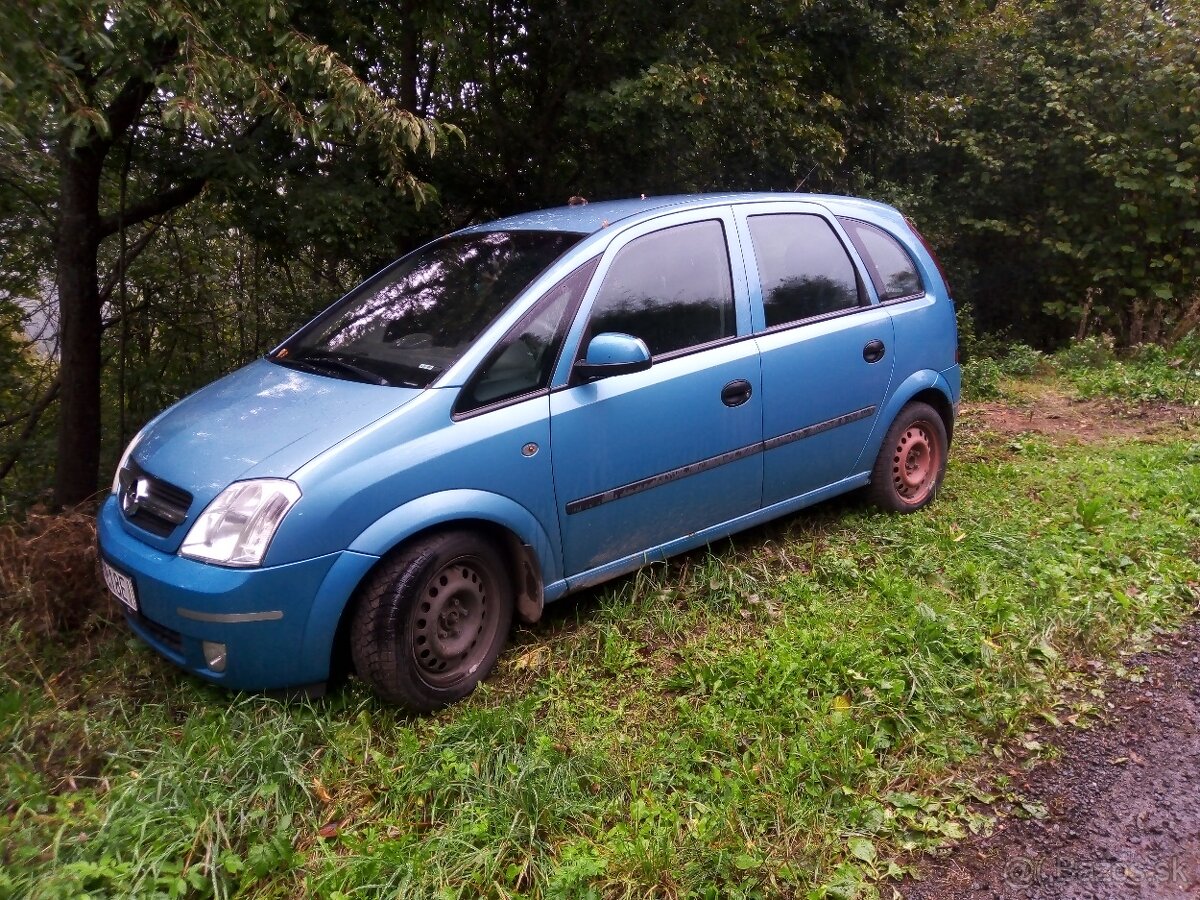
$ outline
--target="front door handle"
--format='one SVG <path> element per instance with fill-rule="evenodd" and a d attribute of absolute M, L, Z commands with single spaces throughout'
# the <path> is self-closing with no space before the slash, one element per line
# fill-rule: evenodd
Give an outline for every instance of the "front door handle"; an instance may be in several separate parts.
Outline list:
<path fill-rule="evenodd" d="M 730 382 L 723 387 L 721 394 L 722 401 L 726 406 L 733 407 L 740 406 L 750 399 L 752 392 L 752 385 L 744 379 L 738 379 Z"/>
<path fill-rule="evenodd" d="M 866 344 L 863 349 L 863 359 L 869 363 L 874 363 L 880 361 L 885 355 L 886 349 L 884 343 L 878 339 L 873 339 Z"/>

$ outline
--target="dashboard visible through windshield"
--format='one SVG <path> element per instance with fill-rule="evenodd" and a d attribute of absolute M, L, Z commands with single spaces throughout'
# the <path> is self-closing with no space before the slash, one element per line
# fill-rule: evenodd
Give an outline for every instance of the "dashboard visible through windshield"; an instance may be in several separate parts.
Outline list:
<path fill-rule="evenodd" d="M 269 358 L 276 363 L 329 376 L 386 385 L 424 388 L 464 354 L 477 337 L 542 271 L 583 237 L 573 232 L 497 231 L 451 236 L 435 242 L 399 260 L 358 287 L 311 322 Z"/>

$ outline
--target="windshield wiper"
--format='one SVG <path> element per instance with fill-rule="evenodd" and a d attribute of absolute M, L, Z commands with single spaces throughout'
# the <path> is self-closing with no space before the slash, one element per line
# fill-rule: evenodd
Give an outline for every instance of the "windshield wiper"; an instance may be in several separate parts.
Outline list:
<path fill-rule="evenodd" d="M 310 350 L 305 350 L 292 357 L 284 359 L 281 361 L 297 363 L 311 371 L 321 372 L 323 370 L 327 373 L 331 370 L 354 376 L 358 380 L 382 386 L 391 386 L 391 382 L 382 376 L 347 361 L 339 355 L 324 351 Z"/>

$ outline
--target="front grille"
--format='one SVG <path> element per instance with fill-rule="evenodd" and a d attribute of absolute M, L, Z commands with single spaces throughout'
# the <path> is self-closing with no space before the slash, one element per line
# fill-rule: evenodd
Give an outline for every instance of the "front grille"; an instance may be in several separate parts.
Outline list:
<path fill-rule="evenodd" d="M 182 654 L 183 648 L 182 634 L 145 617 L 143 613 L 139 612 L 130 616 L 142 629 L 150 634 L 156 641 L 177 653 Z"/>
<path fill-rule="evenodd" d="M 137 526 L 159 537 L 168 537 L 177 526 L 186 521 L 187 513 L 193 498 L 190 493 L 148 473 L 131 459 L 119 475 L 119 498 L 122 512 L 126 519 Z"/>

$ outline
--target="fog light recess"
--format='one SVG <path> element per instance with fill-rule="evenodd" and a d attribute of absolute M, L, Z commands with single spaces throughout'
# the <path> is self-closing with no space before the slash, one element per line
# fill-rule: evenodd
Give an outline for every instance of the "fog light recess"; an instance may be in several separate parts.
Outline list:
<path fill-rule="evenodd" d="M 207 641 L 202 641 L 202 649 L 206 665 L 211 671 L 220 673 L 225 671 L 227 659 L 226 644 Z"/>

